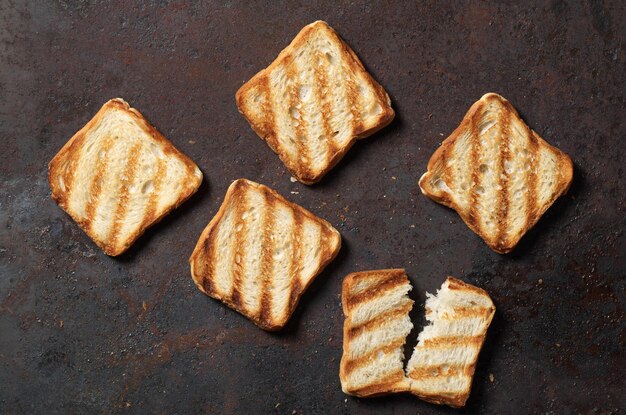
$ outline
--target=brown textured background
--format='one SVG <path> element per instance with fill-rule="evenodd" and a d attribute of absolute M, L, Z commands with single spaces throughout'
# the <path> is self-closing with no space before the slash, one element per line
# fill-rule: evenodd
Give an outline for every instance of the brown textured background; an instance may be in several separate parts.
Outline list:
<path fill-rule="evenodd" d="M 115 2 L 0 1 L 0 413 L 252 413 L 424 413 L 617 413 L 626 410 L 625 393 L 626 166 L 626 7 L 622 1 L 540 2 L 385 2 L 366 4 L 347 2 L 209 2 L 190 7 L 185 1 Z M 365 400 L 342 394 L 338 377 L 341 341 L 340 283 L 349 271 L 406 266 L 414 287 L 414 320 L 420 329 L 424 291 L 436 289 L 449 273 L 487 289 L 499 307 L 478 365 L 473 392 L 464 411 L 440 408 L 405 395 Z M 391 96 L 398 119 L 382 132 L 357 144 L 342 163 L 314 188 L 291 182 L 284 166 L 238 114 L 233 100 L 236 89 L 277 55 L 306 23 L 324 18 L 344 37 Z M 137 242 L 128 254 L 116 259 L 105 256 L 49 198 L 46 163 L 107 99 L 123 96 L 201 167 L 206 179 L 198 194 Z M 200 293 L 191 282 L 187 260 L 199 234 L 216 211 L 230 182 L 242 176 L 268 185 L 333 223 L 343 235 L 345 248 L 305 295 L 287 329 L 279 334 L 266 334 L 242 317 Z M 470 105 L 488 90 L 508 98 L 534 130 L 573 157 L 576 166 L 574 186 L 507 257 L 495 254 L 451 211 L 421 196 L 416 182 L 433 150 L 458 124 Z"/>

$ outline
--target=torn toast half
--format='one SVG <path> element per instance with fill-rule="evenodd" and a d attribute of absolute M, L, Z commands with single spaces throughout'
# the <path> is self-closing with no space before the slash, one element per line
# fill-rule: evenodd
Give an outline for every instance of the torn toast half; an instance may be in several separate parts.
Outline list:
<path fill-rule="evenodd" d="M 387 269 L 382 270 L 359 272 L 350 274 L 344 279 L 342 289 L 342 306 L 345 317 L 343 333 L 343 354 L 340 365 L 340 378 L 343 391 L 348 394 L 363 397 L 381 395 L 408 390 L 408 383 L 403 370 L 404 344 L 413 326 L 408 315 L 414 303 L 407 294 L 412 288 L 404 269 Z"/>
<path fill-rule="evenodd" d="M 422 399 L 433 403 L 459 407 L 464 406 L 470 394 L 472 381 L 479 353 L 485 340 L 486 334 L 495 312 L 495 307 L 489 295 L 483 290 L 452 277 L 448 277 L 435 296 L 427 293 L 426 307 L 426 318 L 429 323 L 418 336 L 418 342 L 408 363 L 406 371 L 409 381 L 409 391 Z"/>

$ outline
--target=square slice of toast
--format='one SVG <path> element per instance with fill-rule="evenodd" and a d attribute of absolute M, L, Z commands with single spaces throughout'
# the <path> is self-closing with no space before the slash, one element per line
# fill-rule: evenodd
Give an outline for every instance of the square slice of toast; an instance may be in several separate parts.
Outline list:
<path fill-rule="evenodd" d="M 305 290 L 338 253 L 341 245 L 340 233 L 324 220 L 317 217 L 307 210 L 287 200 L 273 190 L 263 185 L 244 179 L 239 179 L 232 183 L 218 212 L 202 233 L 190 258 L 191 274 L 196 285 L 204 293 L 219 300 L 248 318 L 261 328 L 270 331 L 279 330 L 285 326 Z"/>
<path fill-rule="evenodd" d="M 116 256 L 125 252 L 144 231 L 186 200 L 196 192 L 202 181 L 202 173 L 193 161 L 178 150 L 145 119 L 142 114 L 120 98 L 109 100 L 88 123 L 70 139 L 50 162 L 48 178 L 53 198 L 106 254 Z"/>
<path fill-rule="evenodd" d="M 487 293 L 483 290 L 449 276 L 435 296 L 427 293 L 426 318 L 429 323 L 418 336 L 418 340 L 405 371 L 403 367 L 405 341 L 413 327 L 409 315 L 414 302 L 408 297 L 411 285 L 403 268 L 352 273 L 344 279 L 342 290 L 342 305 L 345 316 L 342 360 L 340 364 L 340 379 L 343 391 L 348 394 L 363 397 L 370 397 L 399 392 L 409 392 L 428 402 L 456 407 L 464 406 L 470 394 L 472 380 L 479 353 L 495 311 L 493 303 Z"/>
<path fill-rule="evenodd" d="M 430 158 L 427 171 L 418 182 L 422 193 L 432 199 L 457 211 L 465 223 L 486 242 L 491 249 L 502 254 L 510 252 L 528 230 L 534 226 L 543 214 L 558 197 L 566 193 L 573 181 L 573 164 L 569 156 L 549 144 L 527 126 L 510 103 L 498 94 L 488 93 L 472 106 L 457 129 L 446 139 Z"/>
<path fill-rule="evenodd" d="M 395 116 L 387 93 L 368 73 L 357 56 L 332 28 L 322 21 L 317 21 L 304 27 L 287 48 L 282 51 L 271 65 L 258 73 L 237 91 L 236 100 L 239 110 L 258 134 L 280 158 L 295 178 L 304 184 L 312 184 L 318 181 L 339 162 L 356 140 L 370 135 L 389 124 Z"/>

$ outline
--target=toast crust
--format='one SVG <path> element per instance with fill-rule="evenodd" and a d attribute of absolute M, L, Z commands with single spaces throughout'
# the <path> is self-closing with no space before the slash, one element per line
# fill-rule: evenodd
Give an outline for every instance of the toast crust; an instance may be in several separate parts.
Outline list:
<path fill-rule="evenodd" d="M 567 193 L 573 181 L 573 163 L 570 157 L 559 149 L 549 144 L 534 131 L 525 124 L 514 107 L 503 97 L 495 93 L 487 93 L 472 105 L 459 126 L 444 140 L 431 157 L 428 163 L 427 172 L 422 175 L 419 181 L 420 189 L 424 195 L 437 202 L 455 210 L 466 224 L 471 229 L 484 240 L 491 249 L 500 254 L 506 254 L 513 250 L 519 241 L 536 223 L 557 198 Z M 526 222 L 521 232 L 511 237 L 506 237 L 503 230 L 506 225 L 506 214 L 508 201 L 506 191 L 508 185 L 508 177 L 502 173 L 499 186 L 505 191 L 498 191 L 498 208 L 496 214 L 497 220 L 500 225 L 496 236 L 490 234 L 482 227 L 477 219 L 478 213 L 475 204 L 471 203 L 470 209 L 465 209 L 458 205 L 448 192 L 435 188 L 431 182 L 434 172 L 445 167 L 445 159 L 451 155 L 454 145 L 466 131 L 471 130 L 473 140 L 478 140 L 477 125 L 484 108 L 492 102 L 496 102 L 501 107 L 505 125 L 512 119 L 518 119 L 525 128 L 532 154 L 537 154 L 541 147 L 547 149 L 557 160 L 559 175 L 556 190 L 545 203 L 536 204 L 536 192 L 537 178 L 532 168 L 528 175 L 528 185 L 531 190 L 527 192 L 527 205 L 529 210 Z M 480 173 L 476 167 L 478 160 L 477 150 L 475 145 L 471 153 L 471 163 L 474 167 L 472 173 L 472 182 L 478 183 Z M 507 148 L 502 148 L 501 165 L 509 157 Z M 501 171 L 504 171 L 504 166 L 500 165 Z"/>
<path fill-rule="evenodd" d="M 449 283 L 448 284 L 448 289 L 452 290 L 465 291 L 469 291 L 487 298 L 491 301 L 489 294 L 483 289 L 470 284 L 464 282 L 451 276 L 448 276 L 445 282 Z"/>
<path fill-rule="evenodd" d="M 319 20 L 304 27 L 286 48 L 281 51 L 276 59 L 267 67 L 256 74 L 247 82 L 239 88 L 235 95 L 236 103 L 240 113 L 244 116 L 257 135 L 262 138 L 279 157 L 295 178 L 302 183 L 309 185 L 317 182 L 339 162 L 358 139 L 368 137 L 391 123 L 395 115 L 389 96 L 380 84 L 369 74 L 356 54 L 326 22 Z M 365 82 L 372 88 L 381 107 L 381 111 L 372 125 L 366 127 L 359 119 L 352 119 L 353 127 L 352 136 L 344 146 L 332 146 L 330 159 L 321 171 L 313 171 L 304 163 L 294 164 L 280 147 L 273 125 L 274 123 L 272 111 L 266 111 L 271 117 L 261 122 L 247 110 L 246 96 L 250 90 L 257 89 L 270 92 L 268 76 L 275 68 L 284 66 L 288 67 L 293 59 L 293 53 L 305 44 L 308 38 L 317 31 L 324 31 L 333 41 L 339 47 L 350 72 L 362 75 Z M 358 97 L 356 89 L 347 88 L 348 99 L 352 108 Z M 325 107 L 320 110 L 326 120 L 330 115 L 330 109 Z M 322 81 L 322 86 L 330 87 L 327 83 Z"/>
<path fill-rule="evenodd" d="M 343 391 L 353 396 L 364 398 L 367 397 L 376 397 L 383 396 L 395 393 L 399 393 L 406 392 L 408 387 L 408 381 L 400 374 L 397 375 L 393 375 L 377 384 L 348 390 L 350 391 Z"/>
<path fill-rule="evenodd" d="M 158 222 L 190 197 L 196 192 L 202 181 L 202 174 L 195 163 L 187 156 L 181 152 L 154 127 L 147 120 L 141 113 L 121 98 L 114 98 L 105 103 L 92 119 L 67 142 L 48 164 L 48 180 L 51 190 L 51 197 L 62 209 L 66 211 L 91 239 L 109 256 L 117 256 L 124 252 L 151 226 Z M 69 195 L 72 189 L 72 182 L 76 172 L 70 169 L 66 174 L 62 172 L 62 168 L 69 163 L 77 163 L 82 148 L 88 133 L 101 122 L 104 116 L 111 110 L 120 110 L 129 115 L 137 125 L 159 145 L 165 156 L 169 158 L 173 157 L 181 161 L 187 169 L 187 179 L 184 183 L 177 200 L 157 215 L 154 203 L 146 208 L 146 216 L 138 229 L 125 239 L 122 244 L 118 244 L 114 231 L 110 238 L 102 239 L 96 236 L 91 230 L 92 217 L 88 214 L 93 212 L 94 206 L 90 205 L 87 217 L 82 217 L 69 208 Z M 123 217 L 125 208 L 124 203 L 129 196 L 122 191 L 119 203 L 115 212 L 114 226 L 118 226 Z M 134 174 L 133 168 L 140 149 L 136 146 L 131 149 L 129 164 L 120 173 L 130 177 Z M 55 179 L 59 174 L 63 175 L 65 189 L 61 188 L 59 181 Z M 92 183 L 92 190 L 100 192 L 99 188 Z M 156 181 L 162 179 L 157 172 Z M 103 172 L 98 172 L 95 178 L 99 177 Z"/>
<path fill-rule="evenodd" d="M 298 205 L 289 201 L 269 187 L 244 179 L 238 179 L 231 184 L 227 191 L 223 202 L 216 214 L 202 232 L 189 260 L 192 278 L 197 287 L 205 294 L 224 303 L 231 308 L 247 317 L 259 327 L 268 331 L 276 331 L 281 329 L 285 326 L 296 307 L 302 295 L 313 281 L 336 256 L 341 248 L 341 237 L 339 233 L 331 224 Z M 252 313 L 243 305 L 243 297 L 247 294 L 241 290 L 236 283 L 233 289 L 233 293 L 229 295 L 222 295 L 213 288 L 212 274 L 207 275 L 205 268 L 199 266 L 203 261 L 210 262 L 213 257 L 214 244 L 210 243 L 217 237 L 217 227 L 230 207 L 232 203 L 238 204 L 245 195 L 245 188 L 254 188 L 264 194 L 267 211 L 272 211 L 275 205 L 285 205 L 294 212 L 294 232 L 301 234 L 303 220 L 308 219 L 320 225 L 322 233 L 321 237 L 324 242 L 321 249 L 319 262 L 313 272 L 313 276 L 304 284 L 297 278 L 291 278 L 290 293 L 286 311 L 283 318 L 278 320 L 271 316 L 268 290 L 269 280 L 272 271 L 269 266 L 272 254 L 272 243 L 269 239 L 268 233 L 264 231 L 264 239 L 265 243 L 262 252 L 262 273 L 261 303 L 259 313 Z M 295 255 L 300 251 L 300 238 L 296 236 L 294 240 L 296 246 L 292 251 L 292 265 L 298 266 Z M 235 226 L 246 227 L 245 222 L 236 216 Z M 266 221 L 265 229 L 270 229 L 278 225 Z M 237 239 L 237 244 L 241 245 L 242 241 Z M 207 267 L 212 268 L 210 263 Z"/>

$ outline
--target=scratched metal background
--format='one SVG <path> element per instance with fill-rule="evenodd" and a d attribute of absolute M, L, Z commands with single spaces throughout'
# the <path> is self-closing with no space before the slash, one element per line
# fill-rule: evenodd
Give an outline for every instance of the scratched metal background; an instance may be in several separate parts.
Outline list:
<path fill-rule="evenodd" d="M 367 414 L 504 413 L 607 414 L 625 411 L 626 162 L 626 8 L 622 1 L 549 2 L 410 2 L 364 4 L 346 1 L 253 3 L 230 1 L 188 5 L 186 1 L 114 2 L 0 1 L 0 414 L 107 413 L 246 413 Z M 371 399 L 350 398 L 341 392 L 338 375 L 342 341 L 341 280 L 349 271 L 406 266 L 414 286 L 414 322 L 422 323 L 424 291 L 436 289 L 449 273 L 488 289 L 499 308 L 480 359 L 468 405 L 460 411 L 437 407 L 405 395 Z M 285 168 L 237 112 L 233 98 L 238 86 L 274 59 L 305 23 L 324 18 L 344 37 L 391 96 L 398 118 L 387 129 L 362 142 L 318 185 L 310 187 L 291 182 Z M 206 178 L 198 194 L 140 239 L 125 256 L 106 257 L 49 198 L 46 164 L 72 134 L 85 124 L 107 99 L 123 96 L 200 166 Z M 216 211 L 230 182 L 240 176 L 263 182 L 333 223 L 344 235 L 342 253 L 308 290 L 285 332 L 270 335 L 194 288 L 187 261 L 198 235 Z M 572 156 L 576 165 L 575 182 L 569 194 L 557 202 L 512 255 L 493 254 L 451 211 L 421 196 L 416 182 L 440 141 L 455 128 L 470 105 L 487 91 L 498 91 L 513 103 L 533 129 Z"/>

